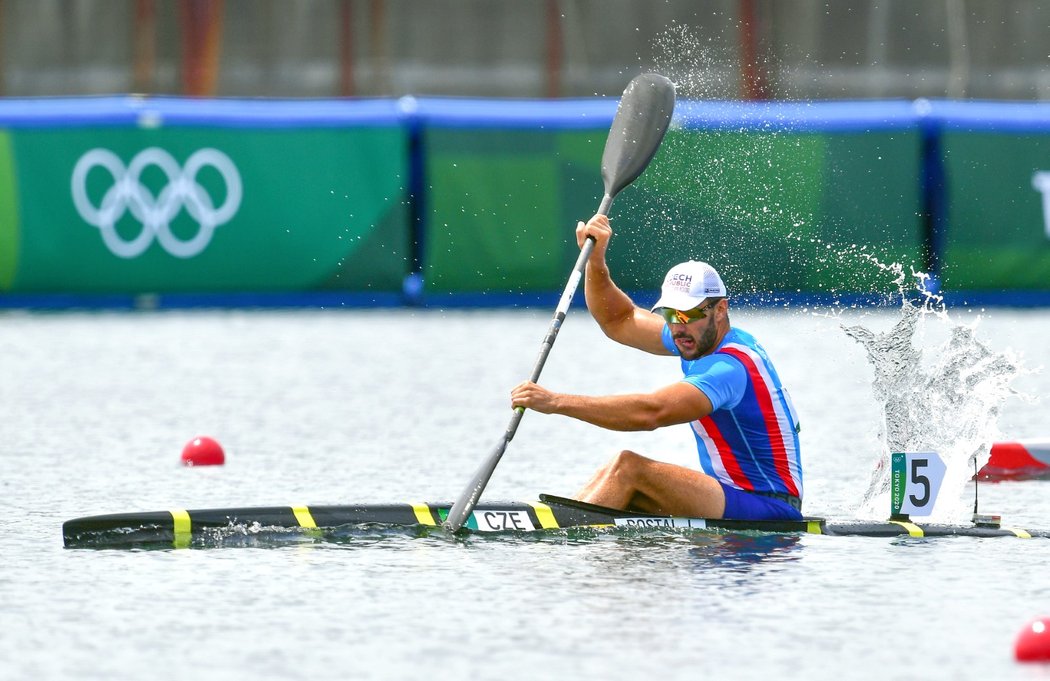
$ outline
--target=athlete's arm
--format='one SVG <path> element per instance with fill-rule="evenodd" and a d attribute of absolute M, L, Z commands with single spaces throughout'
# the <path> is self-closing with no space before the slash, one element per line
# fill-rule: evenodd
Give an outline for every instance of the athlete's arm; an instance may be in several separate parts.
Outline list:
<path fill-rule="evenodd" d="M 614 284 L 606 259 L 606 253 L 612 233 L 608 218 L 603 215 L 595 215 L 587 224 L 579 222 L 576 232 L 578 243 L 581 249 L 587 237 L 595 237 L 595 247 L 586 265 L 585 298 L 589 310 L 607 337 L 625 345 L 658 355 L 671 355 L 660 338 L 665 323 L 660 316 L 636 306 L 627 294 Z"/>
<path fill-rule="evenodd" d="M 512 407 L 525 407 L 542 413 L 566 415 L 607 429 L 621 431 L 646 431 L 665 426 L 690 422 L 705 417 L 712 412 L 712 404 L 705 394 L 695 386 L 686 382 L 678 382 L 651 393 L 602 396 L 589 396 L 555 393 L 527 380 L 512 389 Z"/>

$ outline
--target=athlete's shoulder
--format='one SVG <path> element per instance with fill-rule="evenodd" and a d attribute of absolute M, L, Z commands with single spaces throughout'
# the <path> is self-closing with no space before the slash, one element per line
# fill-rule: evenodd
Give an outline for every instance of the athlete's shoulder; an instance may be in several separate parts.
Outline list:
<path fill-rule="evenodd" d="M 754 335 L 739 327 L 733 326 L 727 333 L 723 340 L 722 345 L 735 344 L 754 346 L 760 346 Z"/>
<path fill-rule="evenodd" d="M 754 336 L 745 330 L 733 326 L 726 335 L 723 340 L 718 349 L 724 351 L 731 353 L 735 350 L 738 351 L 743 350 L 749 354 L 754 353 L 768 361 L 768 356 L 765 349 Z"/>

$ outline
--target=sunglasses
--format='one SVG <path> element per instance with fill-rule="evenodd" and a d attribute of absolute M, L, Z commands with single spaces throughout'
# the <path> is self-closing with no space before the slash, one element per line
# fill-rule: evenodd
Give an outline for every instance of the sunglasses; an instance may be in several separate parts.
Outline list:
<path fill-rule="evenodd" d="M 704 306 L 682 311 L 672 308 L 664 307 L 659 309 L 659 314 L 663 317 L 667 324 L 686 324 L 700 320 L 707 317 L 706 311 L 714 307 L 720 300 L 715 300 Z"/>

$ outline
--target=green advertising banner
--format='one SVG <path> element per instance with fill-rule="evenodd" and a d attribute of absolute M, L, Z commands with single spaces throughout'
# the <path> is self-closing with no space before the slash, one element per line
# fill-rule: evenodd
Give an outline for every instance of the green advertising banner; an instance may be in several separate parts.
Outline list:
<path fill-rule="evenodd" d="M 428 187 L 424 278 L 428 292 L 521 291 L 553 291 L 564 287 L 564 282 L 579 252 L 575 242 L 576 221 L 589 218 L 599 205 L 603 189 L 598 171 L 606 130 L 578 131 L 430 128 L 425 130 L 424 141 Z"/>
<path fill-rule="evenodd" d="M 421 268 L 424 293 L 508 294 L 560 292 L 578 253 L 574 226 L 592 215 L 602 199 L 601 156 L 617 102 L 609 99 L 537 101 L 435 99 L 282 101 L 115 97 L 0 101 L 0 294 L 115 294 L 338 291 L 400 293 L 415 301 Z M 627 291 L 654 295 L 668 267 L 691 257 L 717 266 L 733 294 L 897 294 L 900 278 L 939 262 L 945 290 L 1047 291 L 1050 285 L 1050 115 L 1045 105 L 968 102 L 679 102 L 670 132 L 646 173 L 619 195 L 610 211 L 615 235 L 609 256 L 616 280 Z"/>
<path fill-rule="evenodd" d="M 688 129 L 673 130 L 634 194 L 621 203 L 614 221 L 620 227 L 614 266 L 622 287 L 655 291 L 668 267 L 687 259 L 705 260 L 719 269 L 732 292 L 750 294 L 813 292 L 894 294 L 897 290 L 895 264 L 907 271 L 923 266 L 924 229 L 921 218 L 919 130 L 866 133 Z"/>
<path fill-rule="evenodd" d="M 1049 129 L 1040 134 L 1029 131 L 986 131 L 948 130 L 941 135 L 941 147 L 947 190 L 947 228 L 944 237 L 944 264 L 942 280 L 946 290 L 1050 290 L 1050 133 Z"/>
<path fill-rule="evenodd" d="M 10 134 L 0 129 L 0 292 L 10 290 L 15 274 L 17 264 L 19 228 L 18 208 L 16 188 L 16 175 L 11 150 Z"/>
<path fill-rule="evenodd" d="M 656 290 L 669 266 L 689 258 L 706 260 L 720 269 L 732 290 L 739 293 L 791 292 L 896 293 L 894 266 L 922 269 L 924 241 L 920 172 L 921 138 L 915 117 L 907 112 L 900 122 L 868 129 L 768 129 L 754 125 L 675 125 L 644 175 L 618 197 L 610 213 L 615 235 L 609 258 L 618 284 L 630 291 Z M 560 291 L 576 257 L 575 224 L 592 216 L 601 198 L 600 161 L 611 115 L 600 127 L 583 130 L 569 117 L 570 128 L 555 121 L 529 129 L 494 125 L 438 124 L 423 127 L 428 197 L 425 279 L 428 292 L 492 291 Z"/>
<path fill-rule="evenodd" d="M 248 124 L 236 126 L 74 126 L 15 129 L 0 138 L 0 280 L 3 290 L 22 292 L 135 293 L 160 292 L 295 291 L 323 289 L 398 291 L 408 270 L 407 133 L 403 126 L 257 127 Z M 14 185 L 13 201 L 2 194 Z M 10 182 L 12 164 L 18 181 Z"/>

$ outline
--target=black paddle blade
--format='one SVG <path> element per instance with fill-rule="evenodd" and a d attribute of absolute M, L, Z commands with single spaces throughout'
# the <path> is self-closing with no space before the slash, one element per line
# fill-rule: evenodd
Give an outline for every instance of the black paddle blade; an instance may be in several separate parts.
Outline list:
<path fill-rule="evenodd" d="M 671 121 L 675 103 L 675 89 L 673 83 L 662 75 L 651 73 L 637 76 L 627 86 L 621 99 L 608 136 L 602 159 L 601 170 L 606 196 L 611 198 L 637 178 L 645 169 L 658 149 Z"/>

